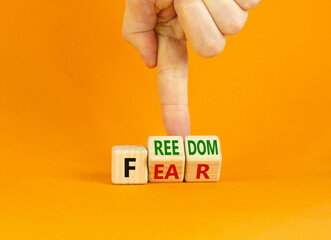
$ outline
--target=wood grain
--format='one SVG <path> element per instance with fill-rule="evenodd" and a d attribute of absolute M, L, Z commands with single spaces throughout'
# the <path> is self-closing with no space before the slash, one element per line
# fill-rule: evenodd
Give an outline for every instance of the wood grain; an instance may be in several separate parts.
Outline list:
<path fill-rule="evenodd" d="M 147 149 L 143 146 L 113 146 L 112 151 L 112 184 L 146 184 L 148 180 L 147 156 Z M 125 158 L 130 159 L 135 159 L 135 161 L 129 162 L 128 166 L 136 168 L 128 170 L 129 175 L 126 178 L 125 173 Z"/>
<path fill-rule="evenodd" d="M 149 182 L 182 182 L 184 178 L 185 164 L 185 158 L 184 145 L 183 138 L 179 136 L 152 136 L 148 138 L 147 148 L 148 146 L 148 158 L 149 178 Z M 158 149 L 162 151 L 159 151 L 155 147 L 155 141 L 158 141 L 162 143 L 162 147 Z M 155 174 L 156 174 L 160 179 L 156 179 Z M 165 145 L 169 147 L 166 151 Z M 165 144 L 165 140 L 169 144 L 167 145 Z M 177 176 L 174 173 L 176 170 Z M 166 176 L 168 172 L 170 175 Z M 158 169 L 157 165 L 159 165 Z"/>
<path fill-rule="evenodd" d="M 187 136 L 185 139 L 185 152 L 186 158 L 185 181 L 188 182 L 215 182 L 219 181 L 220 177 L 221 164 L 222 160 L 221 150 L 219 138 L 216 136 Z M 210 168 L 207 171 L 206 168 Z"/>

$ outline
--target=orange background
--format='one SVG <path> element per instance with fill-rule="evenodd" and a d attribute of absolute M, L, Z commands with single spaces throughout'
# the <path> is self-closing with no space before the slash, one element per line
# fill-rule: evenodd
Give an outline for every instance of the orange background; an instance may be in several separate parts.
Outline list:
<path fill-rule="evenodd" d="M 101 0 L 53 0 L 45 1 L 1 0 L 0 11 L 0 228 L 0 239 L 226 239 L 331 239 L 331 167 L 330 60 L 331 50 L 330 17 L 331 1 L 323 0 L 315 3 L 311 1 L 264 1 L 249 13 L 248 22 L 239 34 L 227 38 L 226 48 L 220 56 L 212 59 L 202 59 L 190 50 L 189 79 L 189 101 L 193 135 L 218 135 L 221 140 L 223 159 L 221 182 L 213 184 L 149 184 L 142 186 L 115 186 L 110 184 L 110 150 L 112 145 L 131 144 L 146 144 L 148 135 L 165 135 L 162 123 L 157 91 L 156 70 L 147 70 L 136 51 L 121 38 L 121 28 L 125 1 Z"/>

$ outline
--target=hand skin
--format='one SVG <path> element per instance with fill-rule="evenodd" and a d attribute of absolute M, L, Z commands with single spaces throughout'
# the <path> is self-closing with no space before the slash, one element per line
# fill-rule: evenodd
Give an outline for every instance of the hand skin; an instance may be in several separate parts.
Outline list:
<path fill-rule="evenodd" d="M 186 40 L 190 44 L 195 52 L 202 57 L 208 58 L 216 56 L 222 52 L 225 44 L 225 35 L 233 35 L 240 31 L 246 22 L 248 10 L 256 6 L 262 0 L 126 0 L 126 7 L 122 32 L 124 39 L 134 46 L 140 54 L 146 65 L 150 68 L 158 67 L 158 88 L 160 101 L 162 109 L 163 122 L 168 135 L 183 136 L 190 135 L 190 120 L 188 108 L 187 92 L 188 70 L 188 61 Z"/>

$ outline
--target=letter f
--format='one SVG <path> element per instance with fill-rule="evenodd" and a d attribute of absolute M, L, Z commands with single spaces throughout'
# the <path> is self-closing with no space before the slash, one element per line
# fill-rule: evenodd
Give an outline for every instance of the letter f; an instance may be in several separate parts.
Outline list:
<path fill-rule="evenodd" d="M 128 178 L 129 176 L 129 170 L 135 170 L 135 166 L 131 166 L 129 165 L 131 161 L 132 162 L 136 162 L 136 158 L 125 158 L 125 177 Z"/>

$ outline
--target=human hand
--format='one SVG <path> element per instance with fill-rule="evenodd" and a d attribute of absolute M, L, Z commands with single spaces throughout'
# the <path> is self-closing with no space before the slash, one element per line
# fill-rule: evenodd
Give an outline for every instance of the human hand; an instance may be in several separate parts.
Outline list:
<path fill-rule="evenodd" d="M 160 101 L 162 109 L 163 122 L 168 135 L 176 135 L 185 137 L 190 134 L 190 120 L 188 108 L 187 92 L 188 62 L 186 40 L 189 42 L 195 52 L 201 56 L 206 58 L 213 57 L 222 52 L 225 44 L 225 35 L 232 35 L 240 31 L 246 22 L 247 16 L 247 11 L 257 5 L 262 0 L 126 0 L 126 7 L 123 25 L 123 37 L 136 48 L 147 66 L 151 68 L 158 66 L 158 88 Z"/>

